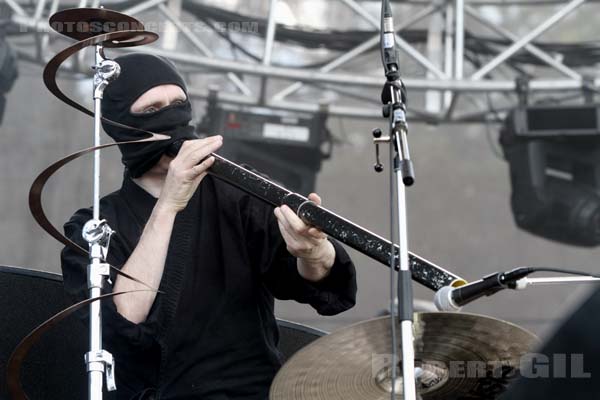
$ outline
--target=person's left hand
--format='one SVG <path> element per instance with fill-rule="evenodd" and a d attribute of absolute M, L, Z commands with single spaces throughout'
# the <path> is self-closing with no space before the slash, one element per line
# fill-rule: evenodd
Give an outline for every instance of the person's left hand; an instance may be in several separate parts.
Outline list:
<path fill-rule="evenodd" d="M 301 276 L 310 281 L 318 281 L 326 277 L 329 273 L 335 259 L 335 250 L 325 233 L 318 229 L 305 224 L 288 206 L 284 205 L 275 209 L 274 213 L 278 221 L 280 231 L 286 243 L 287 249 L 289 253 L 298 258 L 298 270 Z M 315 193 L 312 193 L 307 197 L 318 205 L 321 205 L 321 198 Z"/>

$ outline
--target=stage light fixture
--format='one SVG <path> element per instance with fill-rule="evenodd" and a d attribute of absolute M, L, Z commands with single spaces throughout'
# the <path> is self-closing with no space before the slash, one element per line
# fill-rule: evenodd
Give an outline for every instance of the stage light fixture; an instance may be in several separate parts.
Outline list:
<path fill-rule="evenodd" d="M 500 134 L 500 141 L 505 157 L 509 164 L 512 190 L 511 203 L 514 218 L 518 227 L 536 235 L 553 240 L 579 246 L 597 246 L 600 242 L 600 105 L 589 104 L 581 106 L 542 106 L 521 107 L 513 111 L 507 118 Z"/>
<path fill-rule="evenodd" d="M 197 127 L 199 133 L 220 133 L 225 139 L 224 145 L 219 153 L 234 162 L 246 164 L 267 175 L 272 179 L 282 184 L 289 189 L 305 195 L 315 190 L 316 178 L 323 160 L 330 157 L 332 146 L 331 134 L 326 126 L 327 112 L 325 108 L 315 114 L 305 113 L 294 113 L 262 107 L 233 105 L 221 103 L 217 99 L 217 95 L 214 91 L 209 97 L 205 115 Z"/>

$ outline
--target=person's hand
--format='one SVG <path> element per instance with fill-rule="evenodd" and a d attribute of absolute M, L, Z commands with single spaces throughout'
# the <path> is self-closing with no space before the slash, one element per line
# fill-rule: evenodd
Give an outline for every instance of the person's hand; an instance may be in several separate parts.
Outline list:
<path fill-rule="evenodd" d="M 214 157 L 210 157 L 200 163 L 200 161 L 222 146 L 223 138 L 220 136 L 212 136 L 207 138 L 184 141 L 178 154 L 170 163 L 165 182 L 158 201 L 160 205 L 170 211 L 178 212 L 184 209 L 200 183 L 207 173 L 207 169 L 214 163 Z"/>
<path fill-rule="evenodd" d="M 328 275 L 335 259 L 335 250 L 325 233 L 318 229 L 305 224 L 288 206 L 284 205 L 275 209 L 274 213 L 278 221 L 279 228 L 289 253 L 298 258 L 298 271 L 306 280 L 317 281 L 322 279 Z M 312 193 L 307 197 L 318 205 L 321 205 L 321 199 L 316 193 Z"/>

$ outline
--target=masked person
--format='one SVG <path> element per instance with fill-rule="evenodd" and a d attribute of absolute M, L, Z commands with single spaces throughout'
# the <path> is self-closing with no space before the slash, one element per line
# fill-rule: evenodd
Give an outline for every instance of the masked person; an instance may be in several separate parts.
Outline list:
<path fill-rule="evenodd" d="M 230 185 L 206 174 L 214 159 L 197 164 L 223 144 L 220 135 L 199 140 L 190 126 L 191 108 L 183 79 L 168 61 L 151 55 L 131 54 L 115 59 L 121 65 L 121 74 L 105 91 L 102 107 L 103 117 L 131 126 L 172 136 L 170 140 L 120 146 L 125 171 L 122 188 L 100 199 L 100 214 L 116 232 L 111 238 L 107 261 L 128 274 L 160 290 L 160 294 L 148 291 L 132 293 L 108 299 L 102 303 L 104 347 L 116 357 L 117 399 L 143 398 L 224 400 L 229 399 L 267 399 L 269 387 L 283 360 L 278 349 L 278 331 L 274 314 L 274 298 L 290 299 L 309 304 L 322 315 L 335 315 L 355 305 L 356 291 L 355 269 L 345 250 L 314 227 L 307 227 L 286 205 L 275 209 Z M 87 297 L 86 270 L 88 258 L 67 247 L 61 253 L 65 290 L 78 301 Z M 78 210 L 64 226 L 66 236 L 86 249 L 88 244 L 81 238 L 82 226 L 93 216 L 90 208 Z M 146 289 L 143 285 L 113 273 L 105 292 Z M 104 123 L 104 130 L 117 142 L 142 138 L 144 133 Z M 187 139 L 176 157 L 171 159 L 164 151 L 177 139 Z M 312 194 L 310 198 L 319 204 L 319 196 Z"/>

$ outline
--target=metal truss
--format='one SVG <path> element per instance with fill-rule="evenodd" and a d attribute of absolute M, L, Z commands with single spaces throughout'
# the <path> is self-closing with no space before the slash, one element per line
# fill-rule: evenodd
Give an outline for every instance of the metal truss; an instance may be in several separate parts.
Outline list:
<path fill-rule="evenodd" d="M 545 98 L 554 94 L 594 92 L 600 87 L 600 77 L 584 75 L 585 65 L 569 66 L 561 54 L 549 52 L 535 42 L 550 29 L 559 30 L 563 19 L 572 14 L 579 16 L 586 0 L 548 0 L 544 1 L 498 0 L 414 0 L 395 4 L 394 8 L 410 6 L 410 13 L 396 13 L 396 40 L 401 56 L 401 65 L 413 65 L 403 77 L 409 93 L 409 117 L 413 120 L 437 123 L 481 122 L 500 119 L 505 111 L 517 105 L 517 73 L 511 62 L 516 56 L 526 54 L 536 60 L 535 68 L 527 68 L 529 97 Z M 228 103 L 302 112 L 316 112 L 326 107 L 331 115 L 356 118 L 380 118 L 378 99 L 383 82 L 383 72 L 376 72 L 377 62 L 372 62 L 363 70 L 356 65 L 365 59 L 379 60 L 379 17 L 360 0 L 322 0 L 350 10 L 357 22 L 366 23 L 373 32 L 373 36 L 343 53 L 331 51 L 328 61 L 316 67 L 292 67 L 280 65 L 285 56 L 277 55 L 285 45 L 278 42 L 277 5 L 286 0 L 264 0 L 268 5 L 265 33 L 254 37 L 254 48 L 262 54 L 258 59 L 236 59 L 233 50 L 228 53 L 232 40 L 240 49 L 246 45 L 246 38 L 232 36 L 230 43 L 212 39 L 208 40 L 190 27 L 190 21 L 183 21 L 186 3 L 206 4 L 210 1 L 157 0 L 131 1 L 4 0 L 12 12 L 11 22 L 17 29 L 16 41 L 30 34 L 34 39 L 26 45 L 15 45 L 20 59 L 43 64 L 59 49 L 65 45 L 48 26 L 48 16 L 61 8 L 105 6 L 135 16 L 145 22 L 148 15 L 169 25 L 160 43 L 142 50 L 170 58 L 189 75 L 210 73 L 211 78 L 218 74 L 219 100 Z M 516 7 L 534 5 L 543 8 L 548 16 L 520 36 L 490 20 L 482 6 Z M 494 54 L 487 54 L 476 63 L 466 57 L 465 34 L 476 30 L 498 41 Z M 214 87 L 215 80 L 191 79 L 190 95 L 203 100 Z M 403 37 L 403 31 L 416 26 L 427 26 L 426 45 L 412 44 Z M 81 55 L 71 65 L 69 71 L 80 73 L 89 72 Z M 599 4 L 589 0 L 585 6 L 591 10 Z M 328 99 L 318 98 L 326 91 Z M 187 42 L 184 49 L 179 45 L 181 41 Z M 236 0 L 219 4 L 235 4 Z"/>

